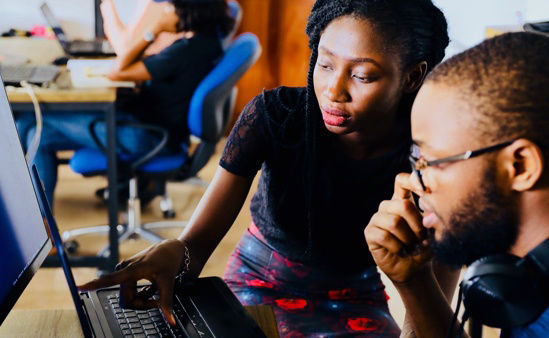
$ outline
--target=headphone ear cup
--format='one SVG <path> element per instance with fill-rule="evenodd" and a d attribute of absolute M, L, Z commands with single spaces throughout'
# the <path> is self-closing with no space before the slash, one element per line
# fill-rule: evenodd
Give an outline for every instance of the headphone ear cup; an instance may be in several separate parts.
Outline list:
<path fill-rule="evenodd" d="M 522 267 L 517 264 L 521 259 L 513 255 L 506 254 L 483 257 L 472 263 L 467 269 L 460 285 L 463 296 L 463 301 L 466 309 L 470 316 L 489 326 L 503 328 L 508 328 L 523 325 L 535 319 L 545 307 L 546 303 L 541 291 L 541 281 L 535 278 Z"/>

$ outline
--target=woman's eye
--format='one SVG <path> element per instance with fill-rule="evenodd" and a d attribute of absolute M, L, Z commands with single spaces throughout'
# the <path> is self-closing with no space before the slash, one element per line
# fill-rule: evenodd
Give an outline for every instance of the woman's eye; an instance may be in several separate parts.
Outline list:
<path fill-rule="evenodd" d="M 370 83 L 375 81 L 376 80 L 375 77 L 370 77 L 365 75 L 357 74 L 356 74 L 352 76 L 352 77 L 361 82 L 366 83 Z"/>
<path fill-rule="evenodd" d="M 322 69 L 327 70 L 331 69 L 331 67 L 327 64 L 318 63 L 317 65 Z"/>

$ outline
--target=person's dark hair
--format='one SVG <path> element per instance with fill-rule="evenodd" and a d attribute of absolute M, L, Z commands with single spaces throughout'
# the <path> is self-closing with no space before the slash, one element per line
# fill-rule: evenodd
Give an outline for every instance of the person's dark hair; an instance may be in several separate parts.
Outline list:
<path fill-rule="evenodd" d="M 177 31 L 191 31 L 204 34 L 219 34 L 225 37 L 233 28 L 235 23 L 234 19 L 230 16 L 228 6 L 226 0 L 171 0 L 179 19 L 177 27 Z"/>
<path fill-rule="evenodd" d="M 305 134 L 307 163 L 305 177 L 309 189 L 306 199 L 308 211 L 308 247 L 305 252 L 310 253 L 312 242 L 312 226 L 314 222 L 314 196 L 316 157 L 316 151 L 319 132 L 323 130 L 320 111 L 314 90 L 313 81 L 313 74 L 318 55 L 318 46 L 321 34 L 332 21 L 343 16 L 350 16 L 366 20 L 371 24 L 375 31 L 382 35 L 386 49 L 400 56 L 401 67 L 403 71 L 423 61 L 427 62 L 427 72 L 443 59 L 445 49 L 449 42 L 447 31 L 447 23 L 443 14 L 430 0 L 317 0 L 311 11 L 306 28 L 311 54 L 307 83 L 306 122 Z M 400 109 L 405 124 L 409 124 L 409 117 L 412 103 L 416 93 L 403 96 Z"/>
<path fill-rule="evenodd" d="M 450 58 L 435 68 L 427 78 L 428 82 L 447 84 L 456 89 L 465 102 L 479 113 L 475 126 L 490 143 L 524 137 L 538 144 L 546 154 L 549 147 L 548 137 L 549 125 L 549 63 L 547 59 L 549 55 L 549 36 L 526 32 L 517 32 L 504 34 L 485 41 L 472 48 Z"/>

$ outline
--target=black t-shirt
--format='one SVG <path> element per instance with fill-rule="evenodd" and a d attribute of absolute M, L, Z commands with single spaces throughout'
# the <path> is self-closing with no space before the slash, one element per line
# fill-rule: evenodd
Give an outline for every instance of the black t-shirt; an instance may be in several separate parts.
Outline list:
<path fill-rule="evenodd" d="M 223 51 L 217 35 L 202 35 L 198 34 L 189 39 L 180 39 L 157 54 L 147 57 L 143 61 L 152 79 L 144 83 L 140 89 L 139 97 L 133 103 L 130 111 L 136 113 L 141 121 L 161 126 L 168 129 L 170 133 L 170 145 L 177 146 L 181 142 L 187 140 L 189 136 L 187 121 L 188 111 L 192 95 L 200 82 L 213 68 L 222 55 Z"/>
<path fill-rule="evenodd" d="M 307 212 L 305 198 L 307 189 L 304 178 L 305 158 L 304 126 L 305 88 L 293 88 L 281 87 L 271 91 L 267 91 L 253 99 L 244 110 L 231 133 L 220 162 L 221 166 L 230 172 L 240 176 L 251 178 L 261 169 L 261 175 L 257 191 L 251 202 L 252 218 L 269 245 L 293 259 L 326 269 L 347 271 L 363 269 L 374 264 L 364 238 L 363 232 L 371 217 L 377 211 L 381 201 L 390 198 L 393 192 L 395 176 L 400 172 L 408 172 L 410 168 L 407 157 L 411 140 L 405 140 L 395 149 L 375 159 L 353 160 L 336 147 L 333 136 L 326 141 L 319 144 L 314 197 L 314 223 L 312 231 L 312 250 L 310 255 L 304 255 L 308 239 Z"/>

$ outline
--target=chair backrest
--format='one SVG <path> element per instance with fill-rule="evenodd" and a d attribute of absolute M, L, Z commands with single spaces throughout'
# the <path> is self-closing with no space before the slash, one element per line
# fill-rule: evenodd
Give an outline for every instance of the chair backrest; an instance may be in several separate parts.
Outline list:
<path fill-rule="evenodd" d="M 237 37 L 225 52 L 221 60 L 215 67 L 201 82 L 195 90 L 191 100 L 188 115 L 188 125 L 192 134 L 204 141 L 211 142 L 217 142 L 224 132 L 231 112 L 228 106 L 227 101 L 231 99 L 231 93 L 237 82 L 248 69 L 255 63 L 261 52 L 261 47 L 258 39 L 253 33 L 244 33 Z"/>
<path fill-rule="evenodd" d="M 194 153 L 184 176 L 193 176 L 206 164 L 214 150 L 217 142 L 222 136 L 226 129 L 233 110 L 237 90 L 236 84 L 242 76 L 256 61 L 261 53 L 261 47 L 258 39 L 253 33 L 243 33 L 236 38 L 225 52 L 221 60 L 215 67 L 201 82 L 195 90 L 191 100 L 188 115 L 188 124 L 191 134 L 198 137 L 201 141 Z"/>
<path fill-rule="evenodd" d="M 242 9 L 239 3 L 235 0 L 228 1 L 229 16 L 233 18 L 235 21 L 234 25 L 232 29 L 226 36 L 222 38 L 222 46 L 225 51 L 229 47 L 236 32 L 241 22 L 242 18 Z"/>

